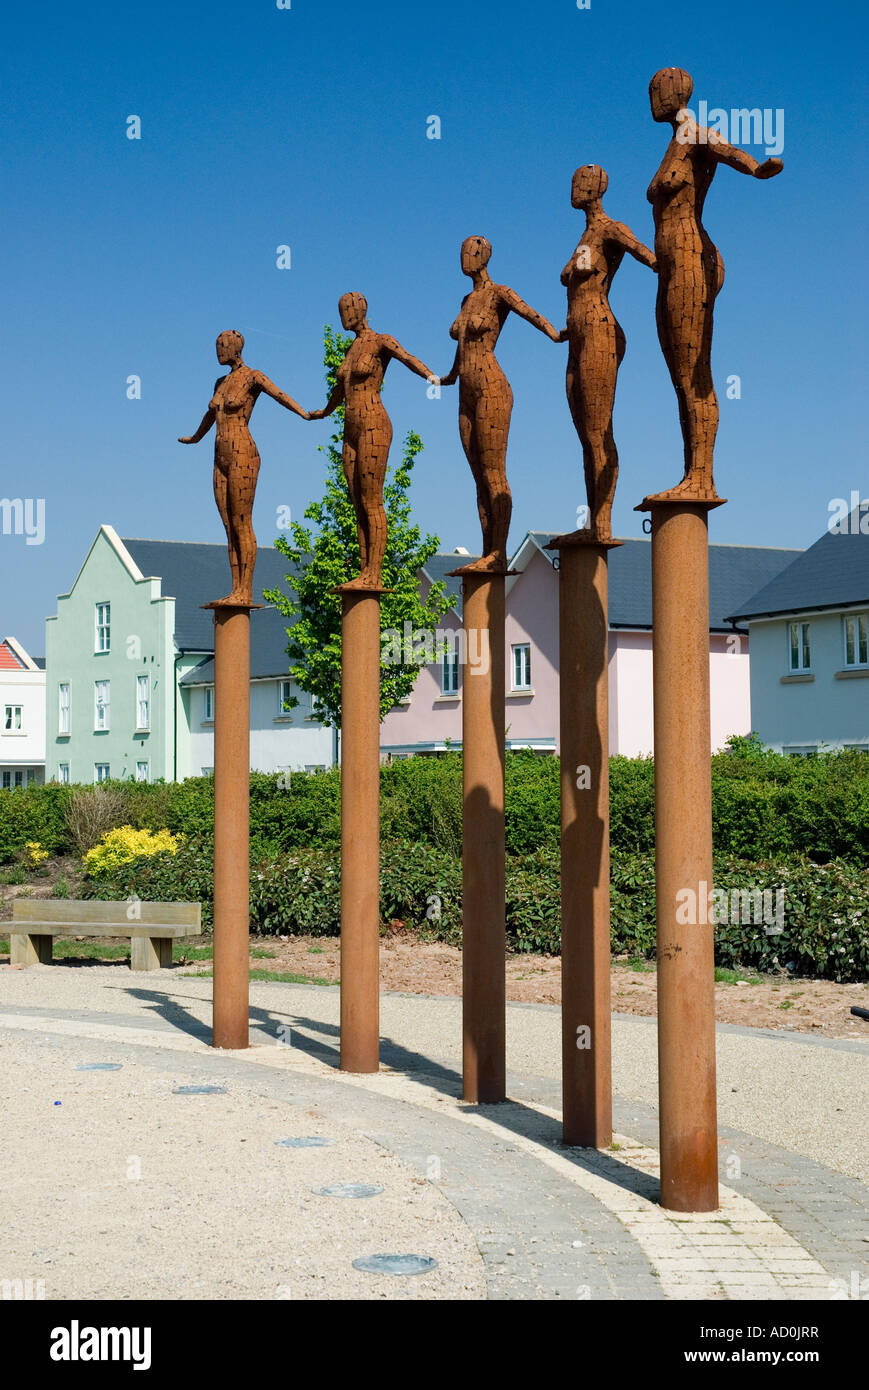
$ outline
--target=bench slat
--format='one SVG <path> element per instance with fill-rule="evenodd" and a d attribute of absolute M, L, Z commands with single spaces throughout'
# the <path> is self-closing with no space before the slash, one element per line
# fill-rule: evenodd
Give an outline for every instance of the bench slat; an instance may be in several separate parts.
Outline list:
<path fill-rule="evenodd" d="M 87 924 L 66 924 L 48 921 L 13 922 L 0 923 L 0 936 L 42 935 L 61 937 L 78 937 L 163 938 L 177 938 L 203 935 L 201 926 L 191 927 L 182 924 L 147 924 L 122 922 Z"/>
<path fill-rule="evenodd" d="M 201 904 L 197 902 L 141 902 L 136 905 L 136 916 L 127 917 L 128 904 L 123 901 L 20 899 L 13 900 L 13 922 L 48 923 L 70 926 L 78 923 L 84 930 L 77 934 L 87 934 L 87 928 L 110 923 L 119 929 L 111 934 L 131 935 L 130 929 L 138 925 L 154 924 L 162 926 L 178 925 L 198 929 L 201 923 Z"/>

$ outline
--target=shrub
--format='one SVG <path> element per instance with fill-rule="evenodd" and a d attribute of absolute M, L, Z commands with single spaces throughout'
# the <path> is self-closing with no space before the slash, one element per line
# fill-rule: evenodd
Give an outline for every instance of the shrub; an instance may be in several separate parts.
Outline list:
<path fill-rule="evenodd" d="M 73 788 L 68 798 L 65 809 L 66 820 L 72 843 L 82 857 L 99 842 L 105 833 L 123 823 L 126 809 L 125 789 L 120 785 L 109 783 L 101 783 L 93 786 Z"/>
<path fill-rule="evenodd" d="M 83 860 L 86 872 L 93 878 L 109 875 L 116 869 L 133 861 L 163 853 L 176 854 L 180 843 L 180 837 L 175 837 L 167 829 L 154 833 L 146 829 L 135 829 L 128 824 L 105 832 L 98 844 L 86 853 Z"/>
<path fill-rule="evenodd" d="M 36 869 L 49 857 L 49 851 L 42 848 L 38 841 L 26 841 L 23 853 L 23 862 L 29 867 Z"/>

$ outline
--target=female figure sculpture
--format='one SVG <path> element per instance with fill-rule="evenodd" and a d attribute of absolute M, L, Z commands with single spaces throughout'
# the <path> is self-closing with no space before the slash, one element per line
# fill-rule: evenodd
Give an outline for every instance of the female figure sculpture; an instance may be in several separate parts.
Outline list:
<path fill-rule="evenodd" d="M 343 403 L 345 408 L 343 447 L 343 468 L 356 513 L 358 537 L 362 568 L 359 576 L 340 587 L 344 590 L 362 589 L 379 590 L 382 582 L 382 565 L 387 539 L 386 514 L 383 499 L 383 488 L 392 436 L 392 424 L 381 399 L 381 389 L 388 363 L 393 357 L 425 380 L 437 380 L 428 367 L 409 353 L 392 337 L 372 331 L 367 321 L 367 301 L 361 293 L 347 293 L 338 301 L 342 326 L 356 335 L 338 371 L 336 385 L 324 409 L 312 411 L 307 418 L 314 420 L 325 418 Z"/>
<path fill-rule="evenodd" d="M 756 178 L 769 179 L 782 171 L 782 160 L 772 157 L 760 163 L 747 153 L 727 143 L 717 132 L 697 126 L 686 107 L 693 90 L 692 78 L 683 69 L 671 68 L 658 71 L 648 85 L 653 120 L 673 126 L 673 136 L 646 195 L 653 207 L 659 280 L 656 313 L 659 338 L 677 396 L 684 444 L 684 477 L 676 487 L 656 496 L 663 500 L 680 497 L 717 500 L 713 477 L 713 450 L 718 422 L 718 405 L 711 372 L 711 349 L 714 301 L 724 282 L 724 262 L 702 225 L 703 204 L 719 163 Z"/>
<path fill-rule="evenodd" d="M 625 352 L 625 336 L 609 305 L 607 292 L 626 252 L 651 269 L 656 269 L 655 256 L 625 225 L 611 219 L 602 209 L 602 197 L 608 186 L 607 173 L 597 165 L 585 165 L 575 171 L 572 183 L 572 206 L 585 212 L 587 225 L 576 250 L 562 272 L 561 281 L 567 290 L 567 327 L 564 334 L 570 346 L 565 381 L 569 407 L 582 448 L 589 514 L 586 528 L 574 534 L 602 544 L 612 540 L 611 515 L 618 470 L 618 456 L 613 436 L 612 417 L 618 370 Z"/>
<path fill-rule="evenodd" d="M 249 431 L 250 418 L 258 396 L 264 392 L 286 408 L 307 419 L 307 412 L 260 372 L 250 368 L 242 360 L 244 337 L 231 329 L 218 335 L 216 346 L 218 362 L 230 368 L 229 373 L 216 381 L 211 402 L 195 434 L 178 439 L 183 444 L 197 444 L 215 424 L 214 483 L 215 498 L 226 531 L 232 580 L 232 593 L 217 602 L 222 606 L 251 606 L 253 602 L 252 584 L 256 555 L 256 539 L 252 524 L 252 512 L 261 456 Z"/>
<path fill-rule="evenodd" d="M 511 288 L 493 283 L 486 268 L 492 251 L 489 241 L 480 235 L 466 238 L 461 248 L 461 270 L 472 279 L 473 289 L 464 299 L 449 335 L 458 343 L 453 366 L 439 384 L 460 383 L 459 422 L 462 445 L 475 481 L 483 541 L 483 557 L 463 567 L 461 572 L 506 572 L 508 534 L 513 502 L 506 476 L 506 454 L 513 399 L 511 388 L 496 359 L 494 349 L 506 319 L 512 310 L 557 343 L 562 337 L 547 319 L 528 306 Z"/>

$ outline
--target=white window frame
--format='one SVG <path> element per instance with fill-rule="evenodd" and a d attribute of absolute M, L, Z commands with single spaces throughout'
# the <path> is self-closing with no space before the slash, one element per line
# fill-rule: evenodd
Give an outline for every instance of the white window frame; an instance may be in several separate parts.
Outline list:
<path fill-rule="evenodd" d="M 448 649 L 443 653 L 441 664 L 441 691 L 444 696 L 457 696 L 459 692 L 459 652 L 457 647 Z"/>
<path fill-rule="evenodd" d="M 106 679 L 94 681 L 94 731 L 104 732 L 109 731 L 111 726 L 110 705 L 110 681 Z M 105 688 L 106 698 L 101 701 L 99 697 L 101 687 Z"/>
<path fill-rule="evenodd" d="M 792 621 L 787 624 L 787 653 L 788 669 L 790 674 L 799 674 L 811 672 L 811 649 L 810 622 Z M 794 628 L 798 630 L 797 647 L 797 664 L 794 664 L 793 637 Z M 808 660 L 806 661 L 806 649 L 808 649 Z"/>
<path fill-rule="evenodd" d="M 278 695 L 278 716 L 286 718 L 290 717 L 292 712 L 291 709 L 285 707 L 285 699 L 292 698 L 292 680 L 288 678 L 283 678 L 277 681 Z"/>
<path fill-rule="evenodd" d="M 511 690 L 516 691 L 531 691 L 531 642 L 512 644 L 511 651 Z M 517 661 L 521 661 L 522 669 L 521 674 L 525 677 L 524 681 L 517 679 Z M 519 654 L 525 653 L 524 658 Z"/>
<path fill-rule="evenodd" d="M 0 785 L 4 790 L 8 789 L 12 789 L 12 770 L 3 770 L 0 774 Z"/>
<path fill-rule="evenodd" d="M 71 727 L 71 682 L 58 682 L 58 735 L 70 735 Z"/>
<path fill-rule="evenodd" d="M 136 676 L 136 732 L 150 731 L 150 706 L 151 694 L 150 675 L 146 673 Z M 144 681 L 144 698 L 141 692 Z"/>
<path fill-rule="evenodd" d="M 845 669 L 856 670 L 869 668 L 869 612 L 843 615 L 843 648 Z M 849 634 L 849 625 L 853 628 L 853 644 L 854 660 L 848 660 Z M 861 647 L 866 654 L 861 661 L 860 657 Z"/>
<path fill-rule="evenodd" d="M 69 762 L 60 762 L 58 765 L 58 782 L 63 785 L 68 785 L 70 780 L 70 766 Z"/>
<path fill-rule="evenodd" d="M 214 716 L 215 698 L 214 700 L 215 690 L 214 685 L 208 685 L 204 687 L 204 720 L 207 722 L 213 722 Z"/>
<path fill-rule="evenodd" d="M 150 764 L 149 760 L 137 760 L 136 765 L 135 781 L 149 783 L 150 781 Z"/>
<path fill-rule="evenodd" d="M 109 600 L 95 604 L 95 640 L 94 651 L 101 654 L 111 652 L 111 605 Z"/>
<path fill-rule="evenodd" d="M 23 705 L 10 703 L 4 706 L 3 728 L 2 732 L 7 735 L 19 735 L 23 733 Z M 16 710 L 17 712 L 17 723 L 16 720 Z"/>
<path fill-rule="evenodd" d="M 97 784 L 110 779 L 110 763 L 94 762 L 94 783 Z M 100 775 L 100 769 L 105 769 L 105 775 Z"/>

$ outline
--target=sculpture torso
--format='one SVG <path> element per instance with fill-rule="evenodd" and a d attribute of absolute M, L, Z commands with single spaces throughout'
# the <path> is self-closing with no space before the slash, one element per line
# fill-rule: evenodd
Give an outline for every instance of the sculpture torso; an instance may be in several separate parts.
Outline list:
<path fill-rule="evenodd" d="M 567 290 L 568 309 L 567 316 L 567 327 L 570 334 L 583 332 L 600 321 L 603 314 L 609 322 L 615 322 L 607 299 L 612 280 L 625 254 L 623 245 L 607 236 L 607 222 L 587 227 L 573 255 L 562 272 L 561 279 Z"/>
<path fill-rule="evenodd" d="M 373 417 L 380 423 L 387 414 L 381 398 L 381 391 L 388 358 L 381 336 L 370 329 L 362 329 L 352 342 L 338 371 L 338 376 L 344 388 L 345 398 L 345 430 L 349 427 L 350 434 L 355 434 Z"/>
<path fill-rule="evenodd" d="M 659 271 L 665 275 L 676 258 L 705 253 L 717 255 L 717 250 L 703 227 L 702 218 L 705 199 L 715 173 L 715 164 L 700 141 L 681 143 L 673 136 L 647 192 L 647 199 L 652 204 L 655 228 L 655 252 L 658 259 Z"/>
<path fill-rule="evenodd" d="M 500 368 L 494 355 L 494 349 L 504 323 L 510 310 L 502 295 L 502 288 L 490 280 L 473 289 L 463 300 L 460 312 L 450 330 L 450 336 L 458 342 L 460 387 L 464 390 L 478 393 L 491 386 L 491 379 L 486 377 L 493 365 L 500 375 Z"/>
<path fill-rule="evenodd" d="M 243 365 L 216 381 L 209 408 L 214 411 L 216 428 L 215 447 L 215 465 L 224 470 L 241 457 L 253 464 L 259 465 L 259 455 L 248 428 L 253 408 L 260 391 L 253 369 Z"/>

